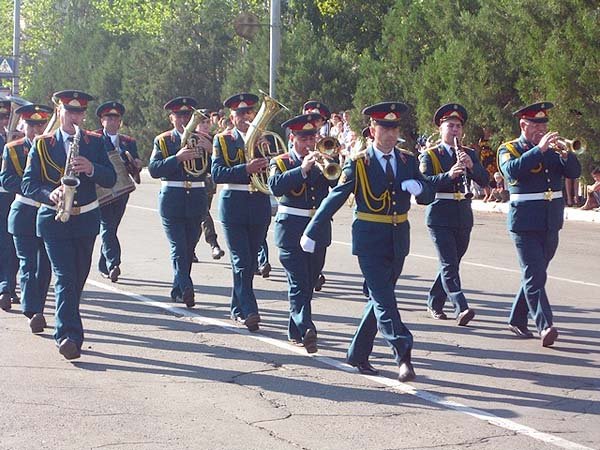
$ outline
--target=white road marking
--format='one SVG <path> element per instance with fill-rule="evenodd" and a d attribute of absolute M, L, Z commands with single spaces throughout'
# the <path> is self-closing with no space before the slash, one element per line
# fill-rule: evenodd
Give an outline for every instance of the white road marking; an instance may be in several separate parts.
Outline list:
<path fill-rule="evenodd" d="M 408 384 L 384 377 L 357 374 L 376 383 L 419 398 L 423 400 L 473 417 L 498 427 L 509 430 L 558 447 L 571 450 L 595 450 L 590 448 L 547 433 L 541 432 L 533 428 L 494 415 L 485 411 L 469 407 L 457 402 L 448 400 L 424 390 L 415 389 Z M 154 301 L 142 295 L 126 291 L 107 284 L 88 279 L 86 284 L 135 299 L 149 306 L 164 309 L 176 315 L 183 316 L 201 324 L 217 326 L 279 348 L 307 357 L 313 358 L 324 364 L 346 372 L 357 372 L 351 366 L 331 358 L 317 355 L 308 355 L 303 348 L 278 340 L 250 332 L 245 329 L 239 328 L 232 323 L 216 319 L 204 317 L 194 310 L 168 303 Z"/>

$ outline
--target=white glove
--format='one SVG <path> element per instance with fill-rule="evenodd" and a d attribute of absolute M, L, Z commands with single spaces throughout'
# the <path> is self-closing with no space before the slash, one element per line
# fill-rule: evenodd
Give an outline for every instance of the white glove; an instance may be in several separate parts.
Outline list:
<path fill-rule="evenodd" d="M 303 251 L 304 251 L 308 253 L 314 253 L 315 247 L 316 242 L 312 239 L 305 235 L 302 235 L 300 241 L 300 245 Z"/>
<path fill-rule="evenodd" d="M 417 196 L 421 194 L 423 190 L 421 183 L 413 179 L 408 179 L 410 180 L 406 180 L 401 183 L 401 187 L 403 191 L 406 191 L 415 196 Z"/>

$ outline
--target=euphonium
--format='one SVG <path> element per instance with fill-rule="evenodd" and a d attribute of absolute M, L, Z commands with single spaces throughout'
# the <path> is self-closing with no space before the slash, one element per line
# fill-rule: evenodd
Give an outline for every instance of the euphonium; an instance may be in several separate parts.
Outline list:
<path fill-rule="evenodd" d="M 587 148 L 587 142 L 582 138 L 576 138 L 571 140 L 559 137 L 555 144 L 551 145 L 552 149 L 558 152 L 565 151 L 572 152 L 576 155 L 580 155 L 586 152 Z"/>
<path fill-rule="evenodd" d="M 74 200 L 75 193 L 77 188 L 80 184 L 80 181 L 76 173 L 72 170 L 73 159 L 79 156 L 79 145 L 81 130 L 75 125 L 75 136 L 69 146 L 65 166 L 65 171 L 63 177 L 61 178 L 62 194 L 57 205 L 57 212 L 55 216 L 55 221 L 67 222 L 70 217 Z"/>
<path fill-rule="evenodd" d="M 208 117 L 200 111 L 195 108 L 190 119 L 184 130 L 181 140 L 182 148 L 185 146 L 195 151 L 196 155 L 197 155 L 195 159 L 184 161 L 183 165 L 185 172 L 195 177 L 199 177 L 208 170 L 210 149 L 211 144 L 207 137 L 196 134 L 195 130 L 198 124 L 203 120 L 208 119 Z M 208 143 L 201 141 L 208 141 Z"/>
<path fill-rule="evenodd" d="M 341 166 L 337 163 L 332 161 L 332 158 L 338 155 L 341 148 L 340 142 L 335 137 L 325 137 L 317 143 L 316 148 L 319 153 L 317 160 L 315 164 L 321 171 L 326 179 L 330 180 L 334 180 L 340 177 L 342 171 Z"/>
<path fill-rule="evenodd" d="M 263 102 L 258 112 L 250 125 L 246 135 L 245 156 L 247 162 L 257 158 L 265 158 L 269 159 L 276 156 L 287 152 L 287 146 L 281 137 L 277 134 L 266 130 L 269 123 L 281 109 L 288 109 L 271 97 L 265 94 Z M 258 191 L 266 194 L 270 193 L 267 182 L 268 174 L 268 169 L 257 173 L 250 176 L 252 186 Z M 273 139 L 273 145 L 270 145 L 266 137 L 271 135 Z"/>

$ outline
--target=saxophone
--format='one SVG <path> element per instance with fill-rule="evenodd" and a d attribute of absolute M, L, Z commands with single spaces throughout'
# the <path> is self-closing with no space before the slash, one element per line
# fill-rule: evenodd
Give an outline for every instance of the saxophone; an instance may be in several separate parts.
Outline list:
<path fill-rule="evenodd" d="M 275 133 L 266 130 L 269 123 L 281 109 L 289 109 L 276 100 L 264 93 L 264 100 L 257 114 L 251 123 L 246 134 L 245 157 L 248 162 L 256 158 L 271 158 L 287 152 L 287 145 L 280 136 Z M 250 176 L 252 186 L 258 191 L 266 194 L 270 193 L 267 181 L 268 179 L 268 169 Z M 267 136 L 272 136 L 273 146 L 270 145 L 266 139 Z"/>
<path fill-rule="evenodd" d="M 67 222 L 70 217 L 77 187 L 80 185 L 80 180 L 72 169 L 72 165 L 73 159 L 79 155 L 79 144 L 81 132 L 79 128 L 75 125 L 75 130 L 76 132 L 72 142 L 70 143 L 65 164 L 65 172 L 61 180 L 62 190 L 62 194 L 57 205 L 57 212 L 55 216 L 55 221 Z"/>

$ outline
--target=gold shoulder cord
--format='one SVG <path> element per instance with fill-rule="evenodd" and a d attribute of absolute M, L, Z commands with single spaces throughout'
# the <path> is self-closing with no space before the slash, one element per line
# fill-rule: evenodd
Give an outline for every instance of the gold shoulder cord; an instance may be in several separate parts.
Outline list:
<path fill-rule="evenodd" d="M 285 164 L 281 158 L 276 158 L 275 160 L 276 164 L 282 173 L 286 171 L 287 169 L 285 165 Z M 306 183 L 303 183 L 301 188 L 299 191 L 291 190 L 291 194 L 297 197 L 301 196 L 306 190 Z"/>
<path fill-rule="evenodd" d="M 8 148 L 9 152 L 9 155 L 16 172 L 18 176 L 22 178 L 23 176 L 23 169 L 19 161 L 16 151 L 15 147 L 10 147 Z"/>
<path fill-rule="evenodd" d="M 375 213 L 379 213 L 385 209 L 387 204 L 388 211 L 391 204 L 391 199 L 389 191 L 387 189 L 380 197 L 375 197 L 370 188 L 363 159 L 361 158 L 356 160 L 356 176 L 357 178 L 354 191 L 355 198 L 358 189 L 358 185 L 360 185 L 362 194 L 366 205 L 369 210 Z M 371 204 L 370 200 L 377 202 L 382 202 L 381 208 L 374 208 Z"/>
<path fill-rule="evenodd" d="M 163 158 L 164 159 L 165 159 L 169 156 L 168 152 L 168 148 L 165 141 L 164 137 L 161 136 L 159 139 L 159 147 L 161 151 Z"/>
<path fill-rule="evenodd" d="M 243 149 L 238 149 L 235 159 L 229 159 L 228 148 L 226 141 L 225 136 L 221 134 L 218 137 L 224 159 L 227 166 L 230 167 L 236 163 L 240 163 L 244 162 L 244 153 Z"/>
<path fill-rule="evenodd" d="M 432 162 L 434 173 L 434 175 L 438 175 L 438 174 L 442 173 L 441 162 L 440 164 L 439 158 L 438 158 L 434 149 L 429 149 L 428 148 L 427 153 L 430 157 Z"/>
<path fill-rule="evenodd" d="M 54 184 L 60 184 L 60 180 L 64 174 L 64 169 L 58 165 L 50 158 L 46 144 L 45 139 L 39 139 L 37 146 L 38 152 L 40 159 L 40 165 L 42 173 L 43 178 L 49 181 Z M 48 164 L 53 168 L 59 173 L 59 179 L 52 179 L 48 174 L 46 166 Z"/>

